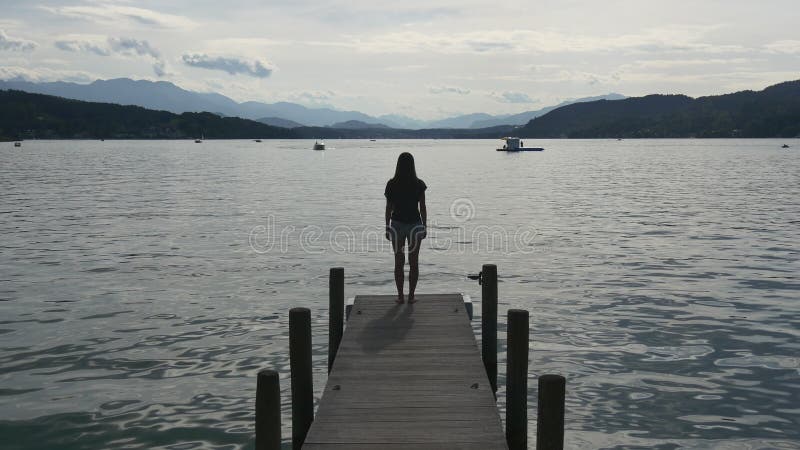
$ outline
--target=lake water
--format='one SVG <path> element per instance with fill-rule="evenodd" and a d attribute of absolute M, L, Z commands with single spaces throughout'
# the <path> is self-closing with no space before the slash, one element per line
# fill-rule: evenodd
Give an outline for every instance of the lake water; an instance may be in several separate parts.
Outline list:
<path fill-rule="evenodd" d="M 800 439 L 800 141 L 750 140 L 538 141 L 545 153 L 508 154 L 493 151 L 501 141 L 449 140 L 379 141 L 327 141 L 329 151 L 314 152 L 309 141 L 181 141 L 26 141 L 21 149 L 0 142 L 0 440 L 4 449 L 187 448 L 252 448 L 255 377 L 260 368 L 275 368 L 282 373 L 284 440 L 290 438 L 288 363 L 288 308 L 304 305 L 312 309 L 317 399 L 326 377 L 328 268 L 346 267 L 346 294 L 393 294 L 392 257 L 383 232 L 383 189 L 401 150 L 415 154 L 419 176 L 428 183 L 429 238 L 422 249 L 419 292 L 460 292 L 480 301 L 480 285 L 465 278 L 486 263 L 498 264 L 501 323 L 509 307 L 531 311 L 530 443 L 535 441 L 536 375 L 558 372 L 567 378 L 566 447 L 582 449 L 619 448 L 797 449 Z M 504 404 L 504 343 L 500 350 L 500 405 Z M 505 325 L 500 323 L 499 342 L 505 341 Z M 472 325 L 480 333 L 480 317 Z"/>

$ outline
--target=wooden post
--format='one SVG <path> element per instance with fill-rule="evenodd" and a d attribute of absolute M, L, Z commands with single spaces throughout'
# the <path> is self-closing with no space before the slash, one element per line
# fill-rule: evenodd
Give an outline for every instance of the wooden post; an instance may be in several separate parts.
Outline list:
<path fill-rule="evenodd" d="M 496 395 L 497 389 L 497 298 L 498 294 L 497 287 L 497 267 L 493 264 L 483 264 L 482 269 L 482 355 L 484 365 L 493 391 Z"/>
<path fill-rule="evenodd" d="M 542 375 L 538 381 L 538 398 L 537 439 L 536 446 L 537 450 L 562 450 L 564 438 L 565 388 L 565 378 L 558 375 Z"/>
<path fill-rule="evenodd" d="M 508 311 L 507 351 L 506 404 L 506 440 L 510 450 L 527 450 L 527 399 L 528 391 L 527 386 L 529 346 L 529 314 L 527 310 L 513 309 Z"/>
<path fill-rule="evenodd" d="M 328 374 L 331 370 L 343 335 L 344 307 L 344 268 L 340 267 L 330 268 L 329 289 L 329 338 L 328 361 Z"/>
<path fill-rule="evenodd" d="M 278 372 L 271 370 L 263 370 L 258 373 L 257 382 L 256 407 L 255 417 L 256 425 L 256 439 L 255 446 L 256 450 L 280 450 L 281 446 L 281 407 L 279 377 Z"/>
<path fill-rule="evenodd" d="M 292 308 L 289 315 L 290 337 L 290 361 L 292 404 L 292 447 L 296 450 L 300 450 L 313 420 L 314 413 L 313 406 L 313 391 L 311 323 L 310 312 L 309 308 Z"/>

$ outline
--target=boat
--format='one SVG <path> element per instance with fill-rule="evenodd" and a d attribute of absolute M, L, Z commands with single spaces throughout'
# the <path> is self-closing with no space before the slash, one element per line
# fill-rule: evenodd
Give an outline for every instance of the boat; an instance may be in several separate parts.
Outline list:
<path fill-rule="evenodd" d="M 204 133 L 201 133 L 201 137 L 199 139 L 195 139 L 194 143 L 202 143 L 204 139 Z"/>
<path fill-rule="evenodd" d="M 313 147 L 313 150 L 325 150 L 325 146 L 324 142 L 316 141 Z"/>
<path fill-rule="evenodd" d="M 782 148 L 786 149 L 791 147 L 787 144 L 783 144 L 782 147 Z"/>
<path fill-rule="evenodd" d="M 514 152 L 531 151 L 543 151 L 545 148 L 537 147 L 524 147 L 524 143 L 517 137 L 505 137 L 501 139 L 507 143 L 501 148 L 495 149 L 498 151 Z"/>
<path fill-rule="evenodd" d="M 260 139 L 255 139 L 254 142 L 260 143 L 263 141 Z"/>
<path fill-rule="evenodd" d="M 14 145 L 14 147 L 21 147 L 22 145 L 22 143 L 20 142 L 15 142 Z"/>

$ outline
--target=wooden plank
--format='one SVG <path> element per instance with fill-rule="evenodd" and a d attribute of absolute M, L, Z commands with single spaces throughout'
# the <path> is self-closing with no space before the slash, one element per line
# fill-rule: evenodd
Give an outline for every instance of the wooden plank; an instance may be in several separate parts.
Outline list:
<path fill-rule="evenodd" d="M 461 296 L 457 294 L 417 295 L 419 302 L 413 305 L 396 305 L 393 296 L 357 296 L 354 304 L 314 421 L 306 438 L 304 449 L 412 449 L 416 450 L 463 449 L 507 449 L 496 403 Z"/>
<path fill-rule="evenodd" d="M 303 446 L 303 450 L 374 450 L 378 449 L 393 450 L 404 450 L 408 449 L 423 450 L 508 450 L 506 445 L 492 441 L 486 441 L 484 442 L 459 442 L 437 443 L 416 443 L 412 445 L 406 444 L 384 443 L 386 442 L 361 444 L 350 443 L 344 444 L 322 443 L 310 443 Z"/>

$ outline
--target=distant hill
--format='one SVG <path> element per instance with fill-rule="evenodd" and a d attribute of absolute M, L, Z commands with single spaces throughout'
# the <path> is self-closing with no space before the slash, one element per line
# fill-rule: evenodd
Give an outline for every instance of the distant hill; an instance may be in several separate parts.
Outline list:
<path fill-rule="evenodd" d="M 358 120 L 368 122 L 378 122 L 374 117 L 355 111 L 341 111 L 328 108 L 309 108 L 295 103 L 281 102 L 271 104 L 251 101 L 239 103 L 223 95 L 215 93 L 202 93 L 185 90 L 169 82 L 161 81 L 133 80 L 125 78 L 106 80 L 98 80 L 88 84 L 65 82 L 38 83 L 16 80 L 0 81 L 0 89 L 5 90 L 9 89 L 57 96 L 77 100 L 139 106 L 150 109 L 169 111 L 174 113 L 214 111 L 226 116 L 247 118 L 253 120 L 266 117 L 275 117 L 289 120 L 308 125 L 322 126 L 350 120 Z"/>
<path fill-rule="evenodd" d="M 294 128 L 303 126 L 307 126 L 291 120 L 275 117 L 266 117 L 255 120 L 268 125 L 270 125 L 285 128 Z"/>
<path fill-rule="evenodd" d="M 366 123 L 361 121 L 353 120 L 344 122 L 340 122 L 330 125 L 330 128 L 349 129 L 364 129 L 387 128 L 392 128 L 386 125 L 378 123 Z"/>
<path fill-rule="evenodd" d="M 46 95 L 12 90 L 0 90 L 0 141 L 31 138 L 62 139 L 193 139 L 203 135 L 208 139 L 295 138 L 313 139 L 323 138 L 494 138 L 507 134 L 512 127 L 497 127 L 479 130 L 463 129 L 424 129 L 420 130 L 398 129 L 372 124 L 373 128 L 358 128 L 300 127 L 290 129 L 272 126 L 255 121 L 233 117 L 222 117 L 208 112 L 175 114 L 167 111 L 150 110 L 136 106 L 81 101 Z"/>
<path fill-rule="evenodd" d="M 428 128 L 476 128 L 471 125 L 478 121 L 485 121 L 494 118 L 494 116 L 483 113 L 474 113 L 472 114 L 467 114 L 444 119 L 428 122 L 425 126 Z"/>
<path fill-rule="evenodd" d="M 252 101 L 239 103 L 221 94 L 189 91 L 169 82 L 161 81 L 133 80 L 126 78 L 98 80 L 88 84 L 61 82 L 37 83 L 19 80 L 0 81 L 0 89 L 9 89 L 51 95 L 83 101 L 135 105 L 150 109 L 168 111 L 178 114 L 185 112 L 212 112 L 218 115 L 230 117 L 240 117 L 254 120 L 271 119 L 266 123 L 280 126 L 275 119 L 282 119 L 295 123 L 299 126 L 328 126 L 353 120 L 370 124 L 379 123 L 395 128 L 419 129 L 426 128 L 483 128 L 507 124 L 520 125 L 554 107 L 541 110 L 512 115 L 494 116 L 482 113 L 467 114 L 434 121 L 420 120 L 401 115 L 391 114 L 375 117 L 356 111 L 343 111 L 330 108 L 309 108 L 299 104 L 287 102 L 267 103 Z"/>
<path fill-rule="evenodd" d="M 495 116 L 489 119 L 479 120 L 473 122 L 468 126 L 471 128 L 483 128 L 502 125 L 523 125 L 535 118 L 543 115 L 551 111 L 570 104 L 589 102 L 600 100 L 620 100 L 628 97 L 615 93 L 611 93 L 606 95 L 598 96 L 588 97 L 565 101 L 557 105 L 543 108 L 538 110 L 525 112 L 517 114 L 501 116 Z"/>
<path fill-rule="evenodd" d="M 326 139 L 498 139 L 511 133 L 513 129 L 508 126 L 503 126 L 483 129 L 455 129 L 449 128 L 427 129 L 410 129 L 380 128 L 358 129 L 319 127 L 303 127 L 292 129 L 299 137 L 311 139 L 321 138 Z"/>
<path fill-rule="evenodd" d="M 499 126 L 476 129 L 438 128 L 398 129 L 379 124 L 355 120 L 336 122 L 337 128 L 300 126 L 288 129 L 236 117 L 225 117 L 207 112 L 174 114 L 168 111 L 150 110 L 141 107 L 80 101 L 13 90 L 0 90 L 0 140 L 32 137 L 69 139 L 78 138 L 114 138 L 127 139 L 165 138 L 186 139 L 203 135 L 207 138 L 446 138 L 498 138 L 504 135 L 516 135 L 527 138 L 642 138 L 791 137 L 800 136 L 800 80 L 775 85 L 758 92 L 744 91 L 731 94 L 693 98 L 682 95 L 653 95 L 611 101 L 607 100 L 571 104 L 553 110 L 528 122 L 525 126 Z"/>
<path fill-rule="evenodd" d="M 395 114 L 386 114 L 377 117 L 378 122 L 382 123 L 394 128 L 415 129 L 425 128 L 429 122 L 422 120 L 412 118 L 407 116 Z"/>
<path fill-rule="evenodd" d="M 341 111 L 329 108 L 318 108 L 312 109 L 298 104 L 286 102 L 281 102 L 270 104 L 250 101 L 239 104 L 238 109 L 240 117 L 250 118 L 277 117 L 308 125 L 319 126 L 326 126 L 337 122 L 341 122 L 351 120 L 358 120 L 368 122 L 374 122 L 378 120 L 368 115 L 355 111 Z"/>
<path fill-rule="evenodd" d="M 222 117 L 209 113 L 184 113 L 179 115 L 166 111 L 149 110 L 136 106 L 125 106 L 113 104 L 86 102 L 39 94 L 3 89 L 0 93 L 0 138 L 9 139 L 27 138 L 64 139 L 97 139 L 101 138 L 120 139 L 188 139 L 203 136 L 208 139 L 264 138 L 292 138 L 298 136 L 291 130 L 270 126 L 254 121 L 233 117 Z"/>
<path fill-rule="evenodd" d="M 688 137 L 707 138 L 730 137 L 794 137 L 800 135 L 800 80 L 777 84 L 758 92 L 744 91 L 723 95 L 694 98 L 681 95 L 652 95 L 615 101 L 602 100 L 593 102 L 573 104 L 559 108 L 533 120 L 514 132 L 521 137 L 538 138 L 681 138 Z"/>

